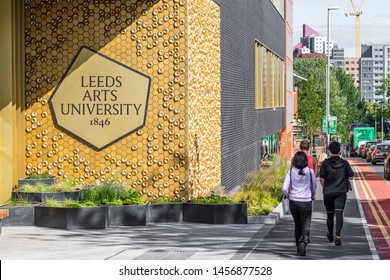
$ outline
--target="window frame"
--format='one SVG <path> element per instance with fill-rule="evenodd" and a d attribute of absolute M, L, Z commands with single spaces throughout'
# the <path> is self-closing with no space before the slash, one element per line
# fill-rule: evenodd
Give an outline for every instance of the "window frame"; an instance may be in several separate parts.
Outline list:
<path fill-rule="evenodd" d="M 255 40 L 255 109 L 272 109 L 285 107 L 286 101 L 286 65 L 285 60 L 273 52 L 263 44 L 257 40 Z"/>

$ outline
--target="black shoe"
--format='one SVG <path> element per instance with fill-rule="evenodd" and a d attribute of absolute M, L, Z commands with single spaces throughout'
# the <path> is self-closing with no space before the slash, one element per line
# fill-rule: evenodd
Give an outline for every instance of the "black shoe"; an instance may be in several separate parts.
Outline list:
<path fill-rule="evenodd" d="M 342 237 L 336 236 L 335 241 L 335 245 L 337 246 L 341 246 L 342 245 L 341 238 Z"/>
<path fill-rule="evenodd" d="M 329 242 L 333 242 L 334 240 L 334 236 L 332 235 L 328 232 L 327 234 L 327 238 Z"/>
<path fill-rule="evenodd" d="M 297 250 L 297 256 L 305 256 L 306 254 L 306 244 L 304 242 L 300 242 L 298 245 Z"/>

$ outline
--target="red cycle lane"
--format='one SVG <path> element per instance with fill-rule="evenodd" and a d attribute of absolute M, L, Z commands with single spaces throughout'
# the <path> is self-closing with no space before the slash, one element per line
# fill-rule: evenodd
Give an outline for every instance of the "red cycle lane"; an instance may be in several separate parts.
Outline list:
<path fill-rule="evenodd" d="M 390 260 L 390 186 L 372 167 L 356 158 L 349 158 L 348 160 L 355 171 L 355 181 L 359 194 L 365 216 L 380 259 Z"/>

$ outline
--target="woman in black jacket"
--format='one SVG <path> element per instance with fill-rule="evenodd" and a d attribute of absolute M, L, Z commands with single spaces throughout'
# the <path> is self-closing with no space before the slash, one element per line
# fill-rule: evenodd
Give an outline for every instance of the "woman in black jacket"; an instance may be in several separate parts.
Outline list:
<path fill-rule="evenodd" d="M 347 197 L 346 193 L 351 189 L 349 180 L 353 179 L 354 173 L 348 162 L 340 157 L 340 143 L 336 142 L 331 142 L 329 145 L 330 157 L 323 161 L 320 170 L 320 182 L 323 187 L 324 203 L 327 213 L 327 229 L 328 227 L 327 237 L 330 242 L 335 241 L 335 245 L 341 246 L 341 232 L 343 224 L 343 214 Z M 336 237 L 333 236 L 334 220 L 334 216 L 336 216 Z"/>

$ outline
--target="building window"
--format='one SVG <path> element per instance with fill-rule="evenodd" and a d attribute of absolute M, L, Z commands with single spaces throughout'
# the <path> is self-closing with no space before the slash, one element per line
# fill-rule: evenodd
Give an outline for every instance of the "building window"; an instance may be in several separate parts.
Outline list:
<path fill-rule="evenodd" d="M 256 109 L 283 107 L 285 106 L 285 65 L 284 61 L 260 43 L 256 42 L 255 51 L 255 100 L 256 104 L 255 105 Z"/>

